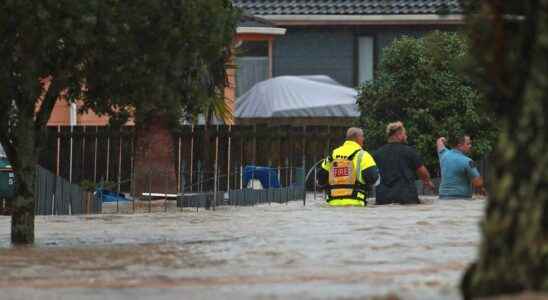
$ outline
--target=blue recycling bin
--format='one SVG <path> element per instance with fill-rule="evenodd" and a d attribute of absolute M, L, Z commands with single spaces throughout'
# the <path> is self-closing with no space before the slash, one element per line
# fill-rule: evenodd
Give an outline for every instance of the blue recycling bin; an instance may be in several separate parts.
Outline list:
<path fill-rule="evenodd" d="M 253 179 L 260 180 L 261 184 L 264 189 L 273 188 L 280 188 L 280 183 L 278 178 L 277 169 L 275 168 L 260 166 L 248 165 L 250 166 L 245 166 L 243 172 L 243 176 L 244 186 L 247 186 L 249 181 Z"/>
<path fill-rule="evenodd" d="M 94 194 L 97 199 L 102 199 L 102 202 L 117 202 L 129 201 L 125 196 L 124 194 L 115 192 L 108 190 L 99 188 L 97 188 Z"/>

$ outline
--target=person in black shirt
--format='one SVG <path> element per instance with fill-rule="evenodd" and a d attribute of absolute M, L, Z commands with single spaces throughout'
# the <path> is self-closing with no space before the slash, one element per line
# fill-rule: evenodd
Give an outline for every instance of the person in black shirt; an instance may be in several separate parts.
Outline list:
<path fill-rule="evenodd" d="M 434 186 L 430 178 L 429 172 L 424 165 L 420 156 L 416 150 L 407 144 L 407 134 L 402 122 L 389 123 L 386 130 L 388 138 L 388 143 L 377 150 L 373 154 L 374 159 L 377 164 L 380 175 L 380 182 L 376 189 L 376 204 L 389 204 L 393 203 L 406 204 L 419 204 L 418 193 L 415 184 L 417 176 L 422 180 L 424 185 L 434 190 Z"/>

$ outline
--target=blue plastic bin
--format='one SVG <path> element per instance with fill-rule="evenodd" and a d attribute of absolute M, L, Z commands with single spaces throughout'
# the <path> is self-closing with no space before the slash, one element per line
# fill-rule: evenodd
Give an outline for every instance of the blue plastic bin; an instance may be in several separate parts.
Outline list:
<path fill-rule="evenodd" d="M 260 181 L 264 189 L 271 188 L 280 188 L 280 183 L 278 179 L 277 169 L 276 168 L 257 166 L 251 165 L 244 167 L 243 176 L 244 186 L 246 186 L 251 179 L 255 179 Z"/>
<path fill-rule="evenodd" d="M 124 194 L 115 192 L 109 190 L 103 189 L 96 189 L 95 193 L 94 194 L 97 199 L 102 199 L 103 202 L 116 202 L 116 201 L 120 202 L 125 201 L 129 201 L 125 196 Z"/>

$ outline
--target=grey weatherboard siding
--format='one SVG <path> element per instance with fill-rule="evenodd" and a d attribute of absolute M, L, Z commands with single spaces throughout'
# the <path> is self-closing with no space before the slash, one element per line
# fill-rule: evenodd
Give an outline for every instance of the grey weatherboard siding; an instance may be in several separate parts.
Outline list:
<path fill-rule="evenodd" d="M 418 37 L 437 28 L 430 26 L 410 26 L 405 28 L 383 27 L 369 27 L 365 28 L 355 27 L 287 27 L 286 34 L 275 39 L 273 51 L 273 76 L 292 75 L 314 75 L 319 74 L 328 75 L 343 85 L 354 87 L 357 83 L 357 64 L 356 39 L 360 36 L 372 36 L 375 40 L 375 65 L 379 62 L 383 49 L 391 43 L 396 38 L 404 35 Z M 439 30 L 455 30 L 456 27 L 444 26 Z"/>

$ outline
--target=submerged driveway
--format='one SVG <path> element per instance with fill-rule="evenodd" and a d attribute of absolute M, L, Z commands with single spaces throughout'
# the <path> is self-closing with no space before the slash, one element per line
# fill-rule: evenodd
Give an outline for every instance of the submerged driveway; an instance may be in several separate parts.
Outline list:
<path fill-rule="evenodd" d="M 459 299 L 458 284 L 465 266 L 475 258 L 479 241 L 478 223 L 486 201 L 434 201 L 430 204 L 411 206 L 372 206 L 365 208 L 328 208 L 319 200 L 310 199 L 305 207 L 298 202 L 247 207 L 218 207 L 216 211 L 191 211 L 145 214 L 110 214 L 87 216 L 41 216 L 36 219 L 36 247 L 12 250 L 9 246 L 10 217 L 0 217 L 0 298 L 13 299 L 233 299 L 368 299 Z"/>

